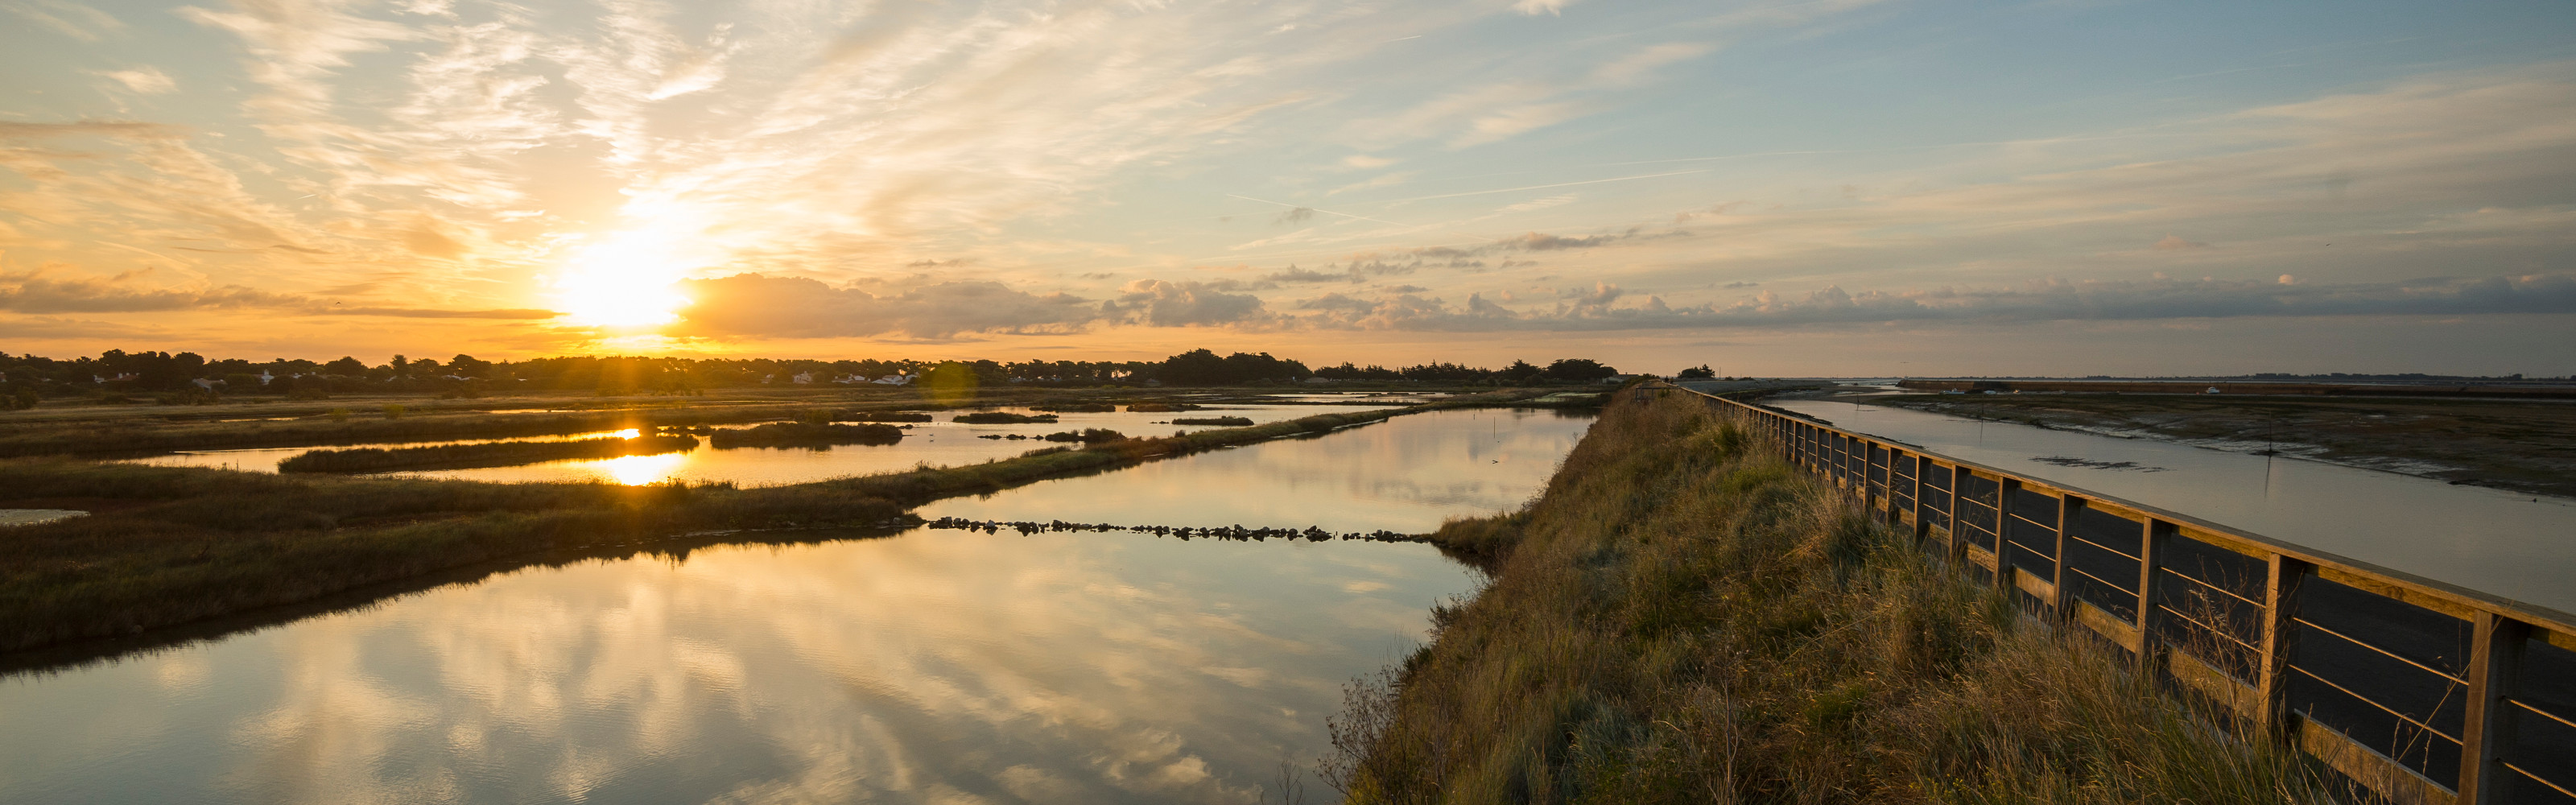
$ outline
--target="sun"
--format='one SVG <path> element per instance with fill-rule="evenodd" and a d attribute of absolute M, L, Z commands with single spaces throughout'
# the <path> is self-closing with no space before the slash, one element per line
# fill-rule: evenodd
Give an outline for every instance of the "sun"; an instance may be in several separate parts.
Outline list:
<path fill-rule="evenodd" d="M 551 283 L 558 308 L 574 323 L 611 328 L 643 328 L 671 323 L 679 318 L 678 311 L 692 302 L 674 286 L 690 272 L 670 238 L 647 232 L 623 232 L 581 249 Z"/>

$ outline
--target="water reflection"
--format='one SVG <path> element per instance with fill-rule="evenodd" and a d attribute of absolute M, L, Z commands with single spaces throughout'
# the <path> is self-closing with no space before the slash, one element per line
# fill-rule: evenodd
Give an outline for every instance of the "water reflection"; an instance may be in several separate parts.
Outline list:
<path fill-rule="evenodd" d="M 608 561 L 504 576 L 351 614 L 53 678 L 16 681 L 0 697 L 0 801 L 24 801 L 810 801 L 1249 802 L 1278 759 L 1312 757 L 1340 682 L 1399 655 L 1421 636 L 1423 607 L 1469 585 L 1463 571 L 1419 545 L 1185 543 L 1121 535 L 990 535 L 946 532 L 784 549 L 733 547 L 697 551 L 684 562 Z"/>
<path fill-rule="evenodd" d="M 1230 405 L 1194 412 L 1136 412 L 1060 413 L 1058 424 L 965 424 L 948 421 L 954 413 L 939 413 L 935 422 L 915 424 L 901 443 L 886 445 L 838 445 L 825 450 L 802 448 L 748 448 L 717 450 L 704 446 L 687 452 L 646 457 L 552 461 L 517 466 L 393 473 L 398 476 L 503 482 L 598 482 L 636 485 L 678 480 L 696 483 L 726 481 L 745 486 L 787 485 L 848 476 L 909 470 L 918 465 L 953 466 L 1016 456 L 1047 443 L 1025 440 L 978 438 L 990 435 L 1032 437 L 1058 431 L 1100 427 L 1140 436 L 1204 430 L 1214 426 L 1184 426 L 1169 424 L 1175 418 L 1206 416 L 1243 416 L 1257 424 L 1333 412 L 1379 408 L 1391 406 Z M 209 467 L 274 473 L 277 462 L 315 448 L 293 447 L 188 452 L 133 460 L 152 465 Z M 628 429 L 528 439 L 549 440 L 611 436 L 633 438 L 639 431 Z M 502 441 L 486 439 L 370 445 L 389 448 Z M 1015 413 L 1044 413 L 1025 408 L 998 408 Z M 645 474 L 647 467 L 659 468 L 659 474 Z"/>
<path fill-rule="evenodd" d="M 923 517 L 953 516 L 977 520 L 1053 520 L 1194 526 L 1321 527 L 1329 531 L 1390 530 L 1409 533 L 1429 532 L 1445 519 L 1485 514 L 1515 507 L 1539 491 L 1589 423 L 1589 412 L 1513 409 L 1471 409 L 1400 417 L 1318 438 L 1279 441 L 1194 456 L 1185 462 L 1157 462 L 1105 475 L 1048 481 L 981 499 L 950 499 L 921 508 Z"/>
<path fill-rule="evenodd" d="M 1768 400 L 1770 404 L 1833 421 L 1838 426 L 1913 443 L 1931 451 L 2156 506 L 2358 560 L 2568 612 L 2576 610 L 2576 536 L 2576 501 L 2522 494 L 2305 460 L 2251 455 L 2159 442 L 1961 418 L 1891 407 L 1810 400 Z M 2122 462 L 2171 470 L 2148 473 L 2115 466 Z M 2092 466 L 2041 459 L 2076 458 Z"/>
<path fill-rule="evenodd" d="M 55 673 L 0 679 L 0 802 L 441 802 L 1254 802 L 1282 759 L 1304 763 L 1327 749 L 1322 728 L 1345 680 L 1401 658 L 1423 635 L 1427 604 L 1471 587 L 1470 572 L 1415 544 L 1183 541 L 1127 534 L 988 534 L 939 530 L 871 540 L 700 549 L 679 560 L 612 560 L 522 570 L 256 632 Z M 1272 442 L 953 502 L 961 510 L 1073 518 L 1067 506 L 1112 508 L 1139 522 L 1204 521 L 1420 530 L 1446 516 L 1505 508 L 1531 495 L 1588 421 L 1532 412 L 1460 411 L 1417 415 L 1306 440 Z"/>

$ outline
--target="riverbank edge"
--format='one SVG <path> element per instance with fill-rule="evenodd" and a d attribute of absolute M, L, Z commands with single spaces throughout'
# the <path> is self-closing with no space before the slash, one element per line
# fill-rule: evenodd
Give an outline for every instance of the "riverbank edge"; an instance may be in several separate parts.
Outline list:
<path fill-rule="evenodd" d="M 2294 441 L 2277 441 L 2259 444 L 2252 440 L 2198 438 L 2160 431 L 2151 427 L 2118 428 L 2077 421 L 2066 415 L 2044 412 L 1959 409 L 1960 402 L 1924 395 L 1910 395 L 1903 399 L 1888 397 L 1859 397 L 1851 401 L 1942 416 L 2166 444 L 2238 454 L 2275 457 L 2406 476 L 2457 485 L 2484 487 L 2519 494 L 2538 495 L 2576 501 L 2576 483 L 2548 486 L 2474 475 L 2491 469 L 2395 455 L 2340 455 L 2336 446 Z M 1965 404 L 1972 405 L 1979 401 L 1971 398 Z"/>
<path fill-rule="evenodd" d="M 83 503 L 99 510 L 92 517 L 7 529 L 0 580 L 0 654 L 120 636 L 297 603 L 467 566 L 541 563 L 549 556 L 602 550 L 649 554 L 661 543 L 722 531 L 729 542 L 757 542 L 764 533 L 793 540 L 798 530 L 825 528 L 897 528 L 915 522 L 908 510 L 932 501 L 1277 439 L 1317 435 L 1410 414 L 1459 408 L 1511 406 L 1524 392 L 1510 390 L 1409 407 L 1316 415 L 1260 425 L 1046 450 L 986 463 L 747 489 L 723 485 L 496 484 L 470 481 L 286 476 L 215 469 L 109 464 L 54 458 L 0 459 L 0 484 L 20 500 Z"/>
<path fill-rule="evenodd" d="M 1852 498 L 1784 465 L 1751 429 L 1683 394 L 1661 400 L 1612 402 L 1534 504 L 1517 513 L 1444 525 L 1442 536 L 1497 556 L 1490 586 L 1433 610 L 1433 641 L 1379 676 L 1353 683 L 1329 729 L 1335 749 L 1319 770 L 1354 803 L 1869 801 L 2334 801 L 2313 763 L 2263 742 L 2236 743 L 2217 730 L 2230 717 L 2163 694 L 2119 651 L 2034 622 L 1998 593 L 1958 576 L 1864 513 Z"/>

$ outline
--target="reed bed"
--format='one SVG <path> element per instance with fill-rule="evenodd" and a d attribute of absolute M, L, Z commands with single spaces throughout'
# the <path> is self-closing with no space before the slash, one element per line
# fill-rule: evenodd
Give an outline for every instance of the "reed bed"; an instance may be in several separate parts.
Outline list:
<path fill-rule="evenodd" d="M 1026 415 L 1007 412 L 975 412 L 953 416 L 951 421 L 970 424 L 1004 424 L 1055 423 L 1059 418 L 1053 414 Z"/>
<path fill-rule="evenodd" d="M 1239 416 L 1219 416 L 1217 417 L 1184 417 L 1172 419 L 1172 424 L 1187 426 L 1227 426 L 1231 427 L 1248 426 L 1254 423 L 1250 418 Z"/>
<path fill-rule="evenodd" d="M 518 441 L 390 449 L 368 448 L 311 451 L 279 461 L 278 468 L 283 473 L 373 473 L 403 471 L 503 467 L 561 460 L 596 459 L 687 451 L 700 445 L 697 438 L 685 435 L 650 434 L 631 438 L 608 437 L 550 442 Z"/>
<path fill-rule="evenodd" d="M 934 418 L 931 414 L 918 412 L 882 411 L 860 411 L 846 414 L 840 417 L 849 421 L 882 423 L 889 422 L 922 423 L 933 422 Z"/>
<path fill-rule="evenodd" d="M 1702 803 L 1777 802 L 2109 803 L 2332 802 L 2335 796 L 2312 765 L 2283 747 L 2226 738 L 2227 717 L 2159 691 L 2120 650 L 2041 624 L 1864 515 L 1850 499 L 1752 448 L 1750 431 L 1695 402 L 1676 399 L 1614 403 L 1525 512 L 1446 525 L 1434 540 L 1488 557 L 1491 583 L 1472 597 L 1433 608 L 1435 640 L 1381 675 L 1352 684 L 1330 730 L 1335 750 L 1321 770 L 1354 803 Z"/>
<path fill-rule="evenodd" d="M 898 443 L 905 437 L 904 430 L 892 425 L 876 423 L 850 425 L 806 422 L 768 423 L 745 429 L 717 430 L 709 437 L 711 445 L 718 449 L 729 449 L 755 447 L 825 447 L 838 444 L 882 445 Z"/>
<path fill-rule="evenodd" d="M 1077 442 L 1091 444 L 1116 441 L 1129 438 L 1117 430 L 1094 428 L 1087 428 L 1077 431 L 1068 431 L 1046 434 L 1038 438 L 1046 441 L 1059 442 Z"/>
<path fill-rule="evenodd" d="M 1060 404 L 1046 404 L 1031 406 L 1032 410 L 1048 412 L 1071 413 L 1103 413 L 1117 411 L 1118 407 L 1114 404 L 1108 403 L 1062 403 Z"/>

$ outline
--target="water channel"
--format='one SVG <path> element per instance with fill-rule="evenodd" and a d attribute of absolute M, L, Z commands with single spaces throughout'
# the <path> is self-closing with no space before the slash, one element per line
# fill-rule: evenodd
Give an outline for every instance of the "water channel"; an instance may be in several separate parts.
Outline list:
<path fill-rule="evenodd" d="M 1885 406 L 1811 399 L 1772 398 L 1763 403 L 1830 421 L 1836 426 L 1917 445 L 1924 450 L 2166 509 L 2341 556 L 2564 612 L 2576 611 L 2576 500 L 2498 490 L 2297 458 L 2246 454 L 2158 441 L 1970 419 Z"/>
<path fill-rule="evenodd" d="M 396 476 L 501 482 L 598 482 L 637 485 L 677 480 L 690 482 L 729 481 L 745 487 L 803 483 L 837 477 L 904 471 L 920 464 L 955 466 L 1015 456 L 1050 443 L 1031 440 L 1049 433 L 1100 427 L 1133 436 L 1158 436 L 1224 426 L 1172 425 L 1175 418 L 1242 417 L 1259 424 L 1326 413 L 1399 407 L 1391 403 L 1304 405 L 1223 405 L 1187 412 L 1057 412 L 1057 423 L 975 424 L 952 421 L 963 410 L 937 412 L 932 422 L 911 423 L 902 442 L 885 445 L 837 445 L 826 448 L 764 447 L 717 449 L 705 444 L 688 451 L 612 458 L 550 461 L 503 467 L 388 473 Z M 138 459 L 134 463 L 275 472 L 279 461 L 316 449 L 307 447 L 189 451 Z M 549 441 L 637 435 L 632 429 L 510 439 L 483 439 L 371 444 L 366 447 L 397 448 L 510 441 Z M 973 410 L 1029 414 L 1048 414 L 1021 406 Z M 749 428 L 750 423 L 718 427 Z"/>
<path fill-rule="evenodd" d="M 1031 535 L 918 530 L 888 537 L 705 548 L 677 557 L 601 560 L 516 571 L 176 648 L 0 678 L 0 802 L 1145 802 L 1256 803 L 1284 761 L 1311 768 L 1345 681 L 1400 659 L 1426 636 L 1428 605 L 1472 588 L 1474 575 L 1423 544 L 1187 541 L 1121 532 Z M 922 516 L 1429 531 L 1443 519 L 1510 509 L 1536 493 L 1590 421 L 1556 412 L 1483 409 L 1418 414 L 1305 439 L 1274 441 L 929 505 Z"/>

